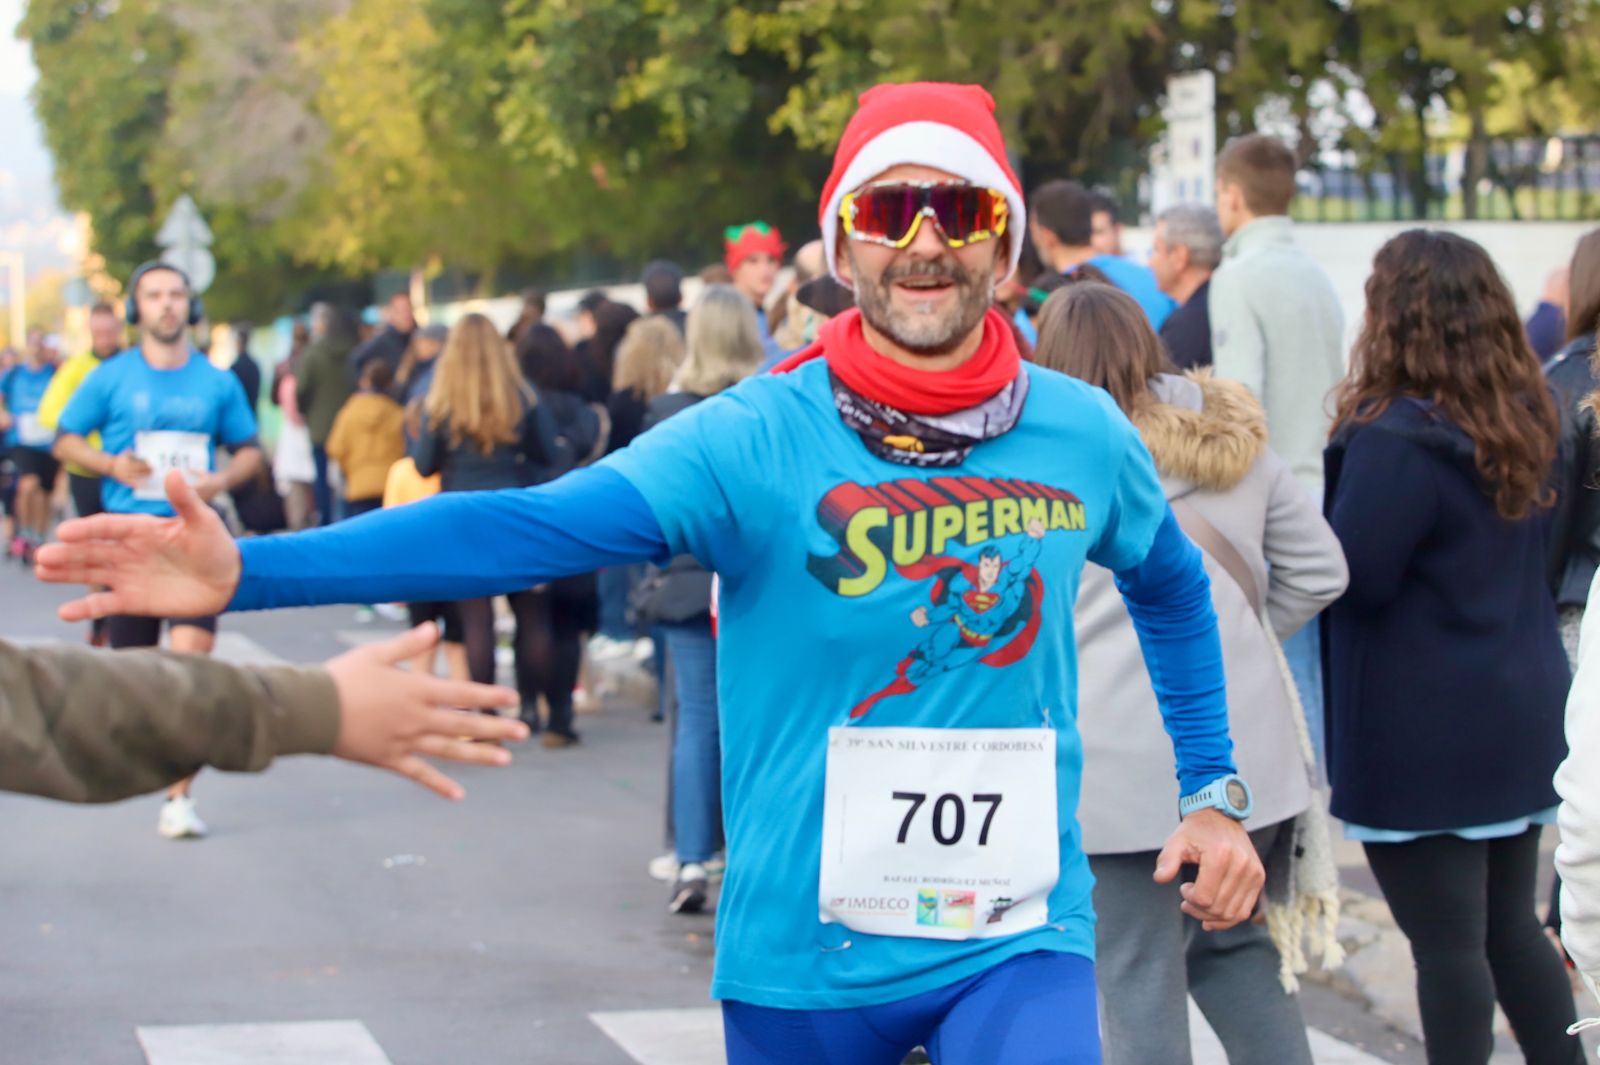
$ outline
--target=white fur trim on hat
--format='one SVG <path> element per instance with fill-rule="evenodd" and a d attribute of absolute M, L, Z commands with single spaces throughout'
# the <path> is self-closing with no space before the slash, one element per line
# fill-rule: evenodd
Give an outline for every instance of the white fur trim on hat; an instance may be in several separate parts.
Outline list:
<path fill-rule="evenodd" d="M 891 127 L 868 142 L 853 158 L 835 190 L 822 219 L 822 235 L 828 268 L 838 281 L 836 250 L 839 230 L 839 209 L 844 197 L 895 165 L 911 164 L 939 168 L 972 183 L 997 189 L 1006 194 L 1010 212 L 1007 228 L 1012 273 L 1015 271 L 1027 234 L 1025 201 L 1020 189 L 1014 186 L 999 162 L 974 137 L 950 125 L 919 120 Z"/>

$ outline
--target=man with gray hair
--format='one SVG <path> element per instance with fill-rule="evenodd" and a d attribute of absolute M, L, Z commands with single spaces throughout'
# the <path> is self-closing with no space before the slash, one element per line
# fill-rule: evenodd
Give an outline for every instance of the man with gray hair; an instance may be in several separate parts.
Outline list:
<path fill-rule="evenodd" d="M 1162 325 L 1159 333 L 1175 364 L 1185 370 L 1211 366 L 1212 350 L 1208 295 L 1211 275 L 1220 262 L 1224 236 L 1216 213 L 1209 205 L 1181 204 L 1162 211 L 1156 222 L 1150 264 L 1160 290 L 1179 304 Z"/>

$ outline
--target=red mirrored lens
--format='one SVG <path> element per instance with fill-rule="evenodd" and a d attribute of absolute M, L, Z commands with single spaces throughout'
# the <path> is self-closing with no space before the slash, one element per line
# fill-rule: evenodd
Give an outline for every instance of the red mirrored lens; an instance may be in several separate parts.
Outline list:
<path fill-rule="evenodd" d="M 989 189 L 965 185 L 942 185 L 927 189 L 929 203 L 940 226 L 948 238 L 959 241 L 965 241 L 978 234 L 993 234 L 998 222 L 997 197 Z"/>
<path fill-rule="evenodd" d="M 960 184 L 926 186 L 910 184 L 890 184 L 863 189 L 854 199 L 853 230 L 858 234 L 897 243 L 904 239 L 925 207 L 931 208 L 946 240 L 961 243 L 980 235 L 993 236 L 999 224 L 1002 197 L 990 189 Z"/>
<path fill-rule="evenodd" d="M 921 189 L 910 185 L 887 185 L 867 189 L 857 194 L 854 201 L 856 211 L 853 221 L 853 230 L 864 235 L 898 242 L 906 235 L 921 208 Z"/>

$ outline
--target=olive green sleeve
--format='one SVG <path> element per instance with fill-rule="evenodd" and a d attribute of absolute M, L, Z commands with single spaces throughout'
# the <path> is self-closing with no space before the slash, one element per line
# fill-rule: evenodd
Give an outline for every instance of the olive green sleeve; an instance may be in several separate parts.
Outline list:
<path fill-rule="evenodd" d="M 331 677 L 321 669 L 290 667 L 239 667 L 201 657 L 150 651 L 109 652 L 62 646 L 22 649 L 0 640 L 0 789 L 77 802 L 109 802 L 159 789 L 207 766 L 232 771 L 260 772 L 278 755 L 331 752 L 340 727 L 338 696 Z"/>

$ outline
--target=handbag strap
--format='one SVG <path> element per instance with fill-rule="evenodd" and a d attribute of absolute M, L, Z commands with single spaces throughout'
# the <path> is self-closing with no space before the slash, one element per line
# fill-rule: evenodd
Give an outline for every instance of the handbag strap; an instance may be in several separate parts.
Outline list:
<path fill-rule="evenodd" d="M 1200 549 L 1213 558 L 1238 586 L 1257 617 L 1261 617 L 1263 606 L 1261 592 L 1253 572 L 1239 552 L 1220 531 L 1185 500 L 1177 500 L 1170 504 L 1173 513 L 1182 530 Z"/>

